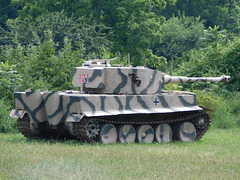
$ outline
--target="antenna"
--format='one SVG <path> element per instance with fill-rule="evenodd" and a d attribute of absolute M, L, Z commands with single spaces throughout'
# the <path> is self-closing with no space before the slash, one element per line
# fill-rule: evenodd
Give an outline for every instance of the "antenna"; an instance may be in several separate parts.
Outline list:
<path fill-rule="evenodd" d="M 128 53 L 128 66 L 130 66 L 130 53 Z"/>

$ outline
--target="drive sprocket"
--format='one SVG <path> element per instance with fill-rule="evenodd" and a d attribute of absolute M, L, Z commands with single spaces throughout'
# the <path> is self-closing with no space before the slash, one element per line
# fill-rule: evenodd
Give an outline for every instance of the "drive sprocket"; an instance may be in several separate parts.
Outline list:
<path fill-rule="evenodd" d="M 73 123 L 73 133 L 76 138 L 81 141 L 86 142 L 96 142 L 97 140 L 100 129 L 100 127 L 97 120 L 94 118 L 85 118 L 80 121 L 81 122 Z"/>

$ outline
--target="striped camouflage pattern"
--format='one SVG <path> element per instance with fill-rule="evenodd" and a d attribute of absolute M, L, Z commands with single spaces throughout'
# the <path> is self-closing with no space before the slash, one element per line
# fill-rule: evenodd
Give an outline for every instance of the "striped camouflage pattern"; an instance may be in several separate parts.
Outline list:
<path fill-rule="evenodd" d="M 30 114 L 30 118 L 32 122 L 36 123 L 40 123 L 44 121 L 48 121 L 50 125 L 57 125 L 66 121 L 72 122 L 73 121 L 80 121 L 79 117 L 88 116 L 86 117 L 106 116 L 110 116 L 122 114 L 141 114 L 162 113 L 166 113 L 188 111 L 202 110 L 196 103 L 196 98 L 194 94 L 190 93 L 172 93 L 174 92 L 151 95 L 109 95 L 87 94 L 81 94 L 78 92 L 57 92 L 59 91 L 51 92 L 42 92 L 38 91 L 32 92 L 31 93 L 39 96 L 32 96 L 32 100 L 28 96 L 28 92 L 23 92 L 15 93 L 16 109 L 22 110 L 26 110 Z M 38 102 L 38 107 L 36 104 L 29 106 L 30 102 Z M 14 116 L 19 117 L 24 116 L 16 114 Z"/>
<path fill-rule="evenodd" d="M 98 93 L 115 94 L 153 94 L 160 93 L 163 86 L 163 77 L 164 73 L 142 67 L 133 68 L 131 67 L 96 67 L 92 68 L 84 67 L 76 67 L 73 71 L 73 86 L 78 87 L 83 87 L 83 91 L 88 92 Z M 135 73 L 142 82 L 138 85 L 134 82 L 130 74 Z"/>
<path fill-rule="evenodd" d="M 221 81 L 228 82 L 230 78 L 229 76 L 213 77 L 199 77 L 199 78 L 180 76 L 170 76 L 158 71 L 142 67 L 134 67 L 136 68 L 130 67 L 86 67 L 75 67 L 73 71 L 73 78 L 72 82 L 73 86 L 78 87 L 82 87 L 84 92 L 100 93 L 105 94 L 154 94 L 161 93 L 161 90 L 164 86 L 164 84 L 173 83 L 177 83 L 196 82 L 200 81 L 207 82 L 216 82 Z M 141 81 L 138 85 L 136 81 L 135 81 L 133 76 L 137 77 Z"/>
<path fill-rule="evenodd" d="M 81 87 L 83 91 L 68 91 L 64 92 L 56 91 L 50 92 L 46 91 L 40 92 L 40 90 L 35 91 L 17 92 L 14 93 L 16 109 L 11 111 L 10 116 L 13 117 L 21 118 L 28 112 L 31 123 L 37 125 L 43 122 L 48 122 L 49 125 L 54 128 L 58 125 L 69 122 L 79 122 L 84 117 L 91 117 L 112 116 L 124 114 L 145 114 L 181 112 L 203 110 L 197 104 L 195 94 L 184 92 L 163 92 L 162 89 L 166 83 L 202 81 L 227 81 L 230 77 L 224 76 L 217 78 L 193 78 L 168 76 L 161 72 L 142 67 L 109 67 L 109 64 L 105 67 L 101 65 L 100 67 L 83 66 L 74 68 L 72 84 L 76 87 Z"/>

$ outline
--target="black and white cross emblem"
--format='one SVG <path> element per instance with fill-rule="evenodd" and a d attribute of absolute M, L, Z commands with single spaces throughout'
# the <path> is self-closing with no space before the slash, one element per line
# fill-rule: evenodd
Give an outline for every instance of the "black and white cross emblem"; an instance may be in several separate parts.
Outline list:
<path fill-rule="evenodd" d="M 158 106 L 159 102 L 158 98 L 154 98 L 156 99 L 153 101 L 155 106 Z"/>

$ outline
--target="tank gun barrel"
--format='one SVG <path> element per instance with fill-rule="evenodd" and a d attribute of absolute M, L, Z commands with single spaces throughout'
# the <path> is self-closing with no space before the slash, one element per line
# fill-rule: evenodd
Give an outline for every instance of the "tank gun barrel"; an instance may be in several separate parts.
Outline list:
<path fill-rule="evenodd" d="M 197 82 L 225 82 L 225 83 L 230 81 L 230 76 L 227 76 L 223 75 L 220 77 L 194 77 L 178 76 L 174 76 L 164 75 L 164 84 L 173 83 L 180 83 Z"/>

